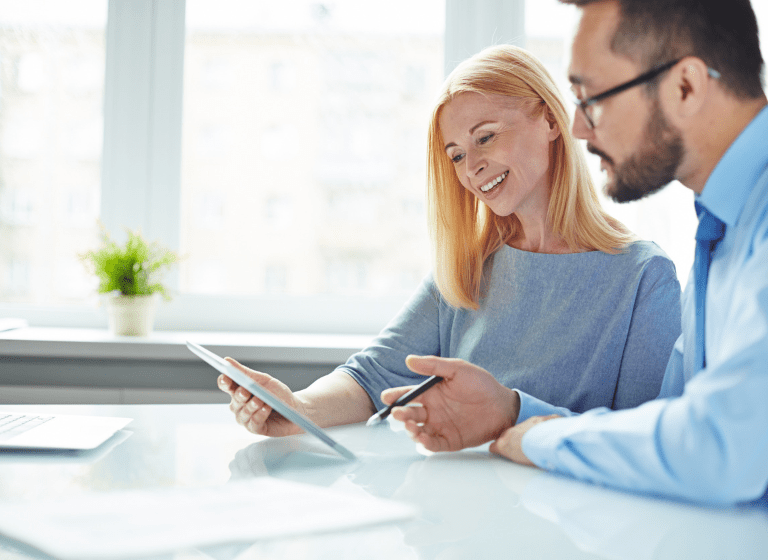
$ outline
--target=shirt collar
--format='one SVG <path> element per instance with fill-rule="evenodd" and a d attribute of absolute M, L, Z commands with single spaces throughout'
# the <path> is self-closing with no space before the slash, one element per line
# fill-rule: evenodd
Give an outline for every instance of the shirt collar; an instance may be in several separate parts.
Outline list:
<path fill-rule="evenodd" d="M 708 179 L 701 194 L 696 201 L 729 226 L 735 225 L 760 175 L 768 164 L 768 150 L 766 150 L 766 138 L 768 138 L 768 106 L 763 108 L 734 141 L 720 160 Z"/>

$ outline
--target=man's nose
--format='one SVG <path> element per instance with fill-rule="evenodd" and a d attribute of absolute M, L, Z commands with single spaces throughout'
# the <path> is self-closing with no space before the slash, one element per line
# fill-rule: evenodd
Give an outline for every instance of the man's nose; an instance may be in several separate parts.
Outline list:
<path fill-rule="evenodd" d="M 578 139 L 588 139 L 594 132 L 587 121 L 586 116 L 577 108 L 574 115 L 571 128 L 573 136 Z"/>

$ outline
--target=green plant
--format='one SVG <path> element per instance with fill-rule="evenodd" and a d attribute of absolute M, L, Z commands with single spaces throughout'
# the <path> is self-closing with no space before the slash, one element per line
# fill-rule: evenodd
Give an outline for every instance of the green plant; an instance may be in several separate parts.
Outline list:
<path fill-rule="evenodd" d="M 166 269 L 178 261 L 177 254 L 155 243 L 147 243 L 139 233 L 127 230 L 128 238 L 125 244 L 121 246 L 111 239 L 107 231 L 102 230 L 102 246 L 96 250 L 92 250 L 80 255 L 81 260 L 99 280 L 98 293 L 119 292 L 124 295 L 148 295 L 159 293 L 168 301 L 170 296 L 165 286 L 158 279 Z"/>

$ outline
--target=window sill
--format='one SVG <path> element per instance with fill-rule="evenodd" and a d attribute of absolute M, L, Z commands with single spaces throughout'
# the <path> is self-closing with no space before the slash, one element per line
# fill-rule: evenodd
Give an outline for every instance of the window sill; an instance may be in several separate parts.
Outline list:
<path fill-rule="evenodd" d="M 241 362 L 308 364 L 323 363 L 344 363 L 350 355 L 367 345 L 371 340 L 372 336 L 360 335 L 269 333 L 156 331 L 147 337 L 114 337 L 106 329 L 25 327 L 0 332 L 0 362 L 5 358 L 52 358 L 117 360 L 200 361 L 186 346 L 186 341 L 191 340 L 222 356 L 231 356 Z"/>

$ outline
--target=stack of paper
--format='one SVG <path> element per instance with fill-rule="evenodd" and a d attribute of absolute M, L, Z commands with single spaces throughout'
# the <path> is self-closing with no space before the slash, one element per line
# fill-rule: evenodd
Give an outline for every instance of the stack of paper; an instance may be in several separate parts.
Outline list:
<path fill-rule="evenodd" d="M 53 556 L 64 559 L 121 558 L 152 555 L 180 549 L 225 543 L 251 543 L 260 539 L 346 529 L 410 518 L 416 513 L 411 506 L 364 495 L 355 495 L 314 486 L 265 477 L 205 488 L 178 488 L 111 492 L 18 503 L 0 502 L 0 534 L 25 543 Z"/>

